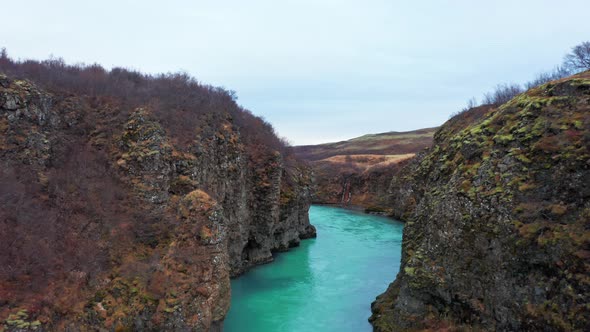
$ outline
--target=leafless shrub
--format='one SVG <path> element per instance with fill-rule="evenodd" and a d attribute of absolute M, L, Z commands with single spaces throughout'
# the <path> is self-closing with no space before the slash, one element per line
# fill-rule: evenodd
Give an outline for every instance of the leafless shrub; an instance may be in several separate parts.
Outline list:
<path fill-rule="evenodd" d="M 511 83 L 513 84 L 501 84 L 497 85 L 493 92 L 484 94 L 483 104 L 495 105 L 499 105 L 503 104 L 507 102 L 516 96 L 524 92 L 522 87 L 518 84 Z"/>
<path fill-rule="evenodd" d="M 260 149 L 279 151 L 283 153 L 290 153 L 286 142 L 278 138 L 274 129 L 268 122 L 237 105 L 237 95 L 234 91 L 203 84 L 185 72 L 150 75 L 122 68 L 114 68 L 109 71 L 97 64 L 87 65 L 83 64 L 67 65 L 62 58 L 51 57 L 47 60 L 41 61 L 30 60 L 16 61 L 8 57 L 5 49 L 0 49 L 0 71 L 16 78 L 29 79 L 47 89 L 92 97 L 115 99 L 120 103 L 122 109 L 127 110 L 148 105 L 154 110 L 155 115 L 174 139 L 180 144 L 193 142 L 194 138 L 195 128 L 201 128 L 205 131 L 214 132 L 224 120 L 231 118 L 252 155 L 256 155 Z M 120 115 L 125 116 L 124 111 Z"/>
<path fill-rule="evenodd" d="M 525 83 L 525 88 L 530 89 L 536 87 L 554 80 L 560 79 L 571 75 L 571 72 L 563 66 L 557 66 L 551 71 L 538 74 L 534 80 Z"/>
<path fill-rule="evenodd" d="M 474 96 L 467 101 L 465 108 L 464 106 L 460 111 L 452 113 L 449 118 L 452 118 L 456 116 L 466 112 L 473 108 L 477 107 L 479 105 L 477 100 Z"/>
<path fill-rule="evenodd" d="M 565 56 L 562 66 L 557 66 L 551 71 L 540 73 L 531 81 L 524 84 L 525 89 L 530 89 L 541 85 L 551 81 L 560 79 L 581 71 L 590 70 L 590 42 L 586 41 L 572 48 L 571 52 Z M 494 91 L 485 94 L 481 104 L 478 104 L 475 98 L 471 98 L 465 107 L 460 111 L 452 114 L 450 118 L 457 116 L 479 105 L 487 104 L 490 105 L 500 105 L 508 101 L 524 91 L 520 85 L 512 83 L 513 84 L 503 84 L 497 85 Z"/>

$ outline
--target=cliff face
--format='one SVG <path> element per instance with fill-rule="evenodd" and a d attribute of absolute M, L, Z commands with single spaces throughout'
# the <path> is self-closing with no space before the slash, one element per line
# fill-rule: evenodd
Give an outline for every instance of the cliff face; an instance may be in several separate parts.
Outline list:
<path fill-rule="evenodd" d="M 341 163 L 337 161 L 325 160 L 311 162 L 315 181 L 315 191 L 313 197 L 314 203 L 325 204 L 334 204 L 343 206 L 362 207 L 371 212 L 386 213 L 392 213 L 388 207 L 389 197 L 389 184 L 392 177 L 406 164 L 413 158 L 413 154 L 382 157 L 376 156 L 349 156 L 351 161 L 347 163 Z M 363 163 L 358 161 L 367 159 L 384 161 Z"/>
<path fill-rule="evenodd" d="M 95 331 L 102 330 L 192 330 L 201 331 L 220 330 L 230 302 L 229 278 L 244 272 L 252 266 L 272 260 L 272 252 L 297 245 L 301 239 L 316 235 L 307 215 L 310 204 L 310 171 L 291 156 L 261 145 L 255 150 L 245 120 L 222 110 L 200 114 L 204 125 L 192 128 L 190 139 L 181 141 L 170 127 L 166 127 L 151 106 L 130 109 L 116 98 L 84 96 L 56 90 L 50 93 L 25 80 L 15 80 L 0 74 L 0 197 L 3 206 L 0 217 L 0 331 L 45 330 Z"/>
<path fill-rule="evenodd" d="M 393 205 L 397 214 L 407 220 L 404 233 L 401 269 L 395 281 L 374 303 L 371 321 L 376 331 L 385 331 L 463 328 L 489 330 L 569 331 L 590 329 L 590 269 L 590 72 L 581 74 L 532 89 L 496 109 L 484 108 L 474 109 L 451 120 L 436 133 L 434 146 L 402 171 L 392 182 Z"/>
<path fill-rule="evenodd" d="M 294 151 L 300 158 L 308 161 L 314 170 L 315 190 L 313 197 L 314 203 L 325 204 L 336 204 L 346 206 L 362 207 L 371 212 L 388 213 L 392 211 L 388 208 L 389 196 L 388 192 L 390 179 L 418 152 L 431 145 L 435 128 L 405 132 L 396 132 L 368 135 L 342 142 L 295 147 Z"/>

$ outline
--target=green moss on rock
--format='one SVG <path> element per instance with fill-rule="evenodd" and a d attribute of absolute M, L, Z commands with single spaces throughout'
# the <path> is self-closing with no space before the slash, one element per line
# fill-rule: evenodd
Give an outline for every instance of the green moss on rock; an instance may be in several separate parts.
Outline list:
<path fill-rule="evenodd" d="M 376 300 L 371 320 L 377 331 L 419 330 L 428 328 L 433 321 L 475 329 L 482 326 L 490 330 L 586 330 L 590 325 L 590 314 L 585 305 L 590 301 L 589 287 L 590 278 L 577 277 L 590 275 L 590 251 L 584 251 L 590 244 L 590 213 L 587 204 L 590 193 L 584 183 L 590 183 L 590 116 L 587 109 L 590 104 L 590 71 L 576 76 L 547 84 L 520 95 L 500 107 L 483 112 L 475 109 L 449 121 L 435 134 L 435 146 L 404 170 L 392 182 L 393 205 L 402 210 L 409 220 L 405 227 L 401 270 L 394 286 Z M 409 192 L 415 203 L 410 207 L 407 203 Z"/>

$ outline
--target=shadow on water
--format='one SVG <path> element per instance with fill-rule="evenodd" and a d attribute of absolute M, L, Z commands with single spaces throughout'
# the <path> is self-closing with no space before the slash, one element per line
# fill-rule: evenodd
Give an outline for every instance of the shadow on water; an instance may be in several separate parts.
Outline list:
<path fill-rule="evenodd" d="M 384 291 L 399 269 L 403 224 L 390 219 L 332 207 L 313 206 L 310 211 L 311 222 L 317 227 L 318 238 L 302 241 L 301 246 L 286 253 L 276 254 L 274 263 L 256 267 L 246 274 L 232 281 L 232 305 L 224 326 L 224 332 L 273 331 L 372 331 L 367 321 L 370 314 L 370 304 L 378 294 Z"/>
<path fill-rule="evenodd" d="M 276 291 L 277 288 L 284 289 L 308 280 L 313 275 L 310 271 L 309 253 L 310 247 L 315 240 L 305 240 L 299 247 L 293 248 L 288 252 L 276 253 L 273 256 L 275 261 L 255 268 L 251 270 L 246 274 L 236 279 L 232 280 L 232 289 L 233 295 L 241 295 L 242 290 L 248 293 L 256 293 L 268 291 Z"/>

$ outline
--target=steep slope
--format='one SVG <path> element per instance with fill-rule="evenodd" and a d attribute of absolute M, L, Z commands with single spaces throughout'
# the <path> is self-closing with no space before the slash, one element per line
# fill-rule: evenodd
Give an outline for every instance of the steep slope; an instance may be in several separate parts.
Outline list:
<path fill-rule="evenodd" d="M 402 266 L 396 280 L 374 303 L 371 321 L 376 331 L 460 329 L 492 330 L 567 331 L 586 331 L 590 329 L 590 155 L 590 71 L 534 88 L 496 109 L 474 109 L 448 122 L 436 133 L 434 146 L 405 168 L 391 183 L 395 211 L 407 221 L 404 232 Z"/>
<path fill-rule="evenodd" d="M 411 159 L 418 152 L 431 145 L 435 129 L 431 128 L 407 132 L 396 132 L 368 135 L 342 142 L 307 146 L 294 146 L 294 153 L 312 165 L 316 186 L 314 202 L 324 204 L 339 204 L 363 207 L 372 212 L 387 212 L 388 196 L 387 192 L 390 180 L 397 171 Z"/>
<path fill-rule="evenodd" d="M 151 78 L 118 69 L 109 73 L 93 67 L 83 69 L 52 63 L 0 63 L 0 67 L 21 77 L 37 78 L 47 89 L 29 81 L 0 75 L 0 284 L 0 331 L 44 330 L 51 331 L 140 330 L 201 331 L 220 330 L 230 302 L 229 277 L 242 273 L 252 266 L 272 260 L 272 252 L 297 245 L 301 239 L 316 235 L 307 214 L 310 203 L 310 171 L 283 150 L 269 125 L 237 106 L 228 93 L 176 77 Z"/>

